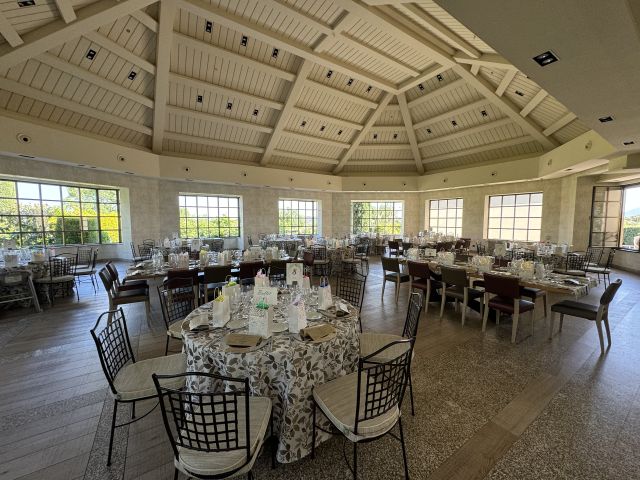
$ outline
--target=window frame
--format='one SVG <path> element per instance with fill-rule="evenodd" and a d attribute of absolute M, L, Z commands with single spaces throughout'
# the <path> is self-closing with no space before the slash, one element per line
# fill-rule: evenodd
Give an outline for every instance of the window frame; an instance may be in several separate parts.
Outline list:
<path fill-rule="evenodd" d="M 541 241 L 542 233 L 542 221 L 544 210 L 544 191 L 535 191 L 533 192 L 520 192 L 501 194 L 487 195 L 486 200 L 486 217 L 487 221 L 485 230 L 486 238 L 491 239 L 497 239 L 515 242 L 537 242 Z M 492 198 L 499 198 L 501 199 L 499 207 L 502 210 L 499 217 L 500 223 L 497 228 L 490 225 L 493 218 L 491 214 L 491 209 L 497 207 L 492 205 Z M 516 216 L 516 208 L 527 206 L 527 217 Z M 516 228 L 516 219 L 527 218 L 527 228 Z M 502 207 L 514 207 L 514 213 L 512 217 L 508 216 L 503 216 Z M 523 230 L 527 232 L 527 239 L 515 239 L 515 232 Z M 517 200 L 517 196 L 528 195 L 528 203 L 518 205 Z M 531 204 L 531 195 L 541 195 L 541 200 L 540 204 Z M 531 206 L 540 207 L 540 216 L 531 216 Z M 540 223 L 539 228 L 531 228 L 531 219 L 539 219 Z M 514 197 L 513 205 L 504 205 L 504 197 Z M 503 220 L 513 219 L 513 226 L 509 227 L 507 226 L 503 227 Z M 506 238 L 502 233 L 503 230 L 511 230 L 511 238 Z M 538 238 L 530 238 L 530 232 L 535 231 L 539 232 Z M 498 230 L 501 234 L 496 237 L 489 234 L 493 230 Z"/>
<path fill-rule="evenodd" d="M 16 201 L 17 214 L 4 214 L 0 211 L 0 218 L 17 218 L 17 229 L 0 235 L 17 235 L 17 242 L 21 247 L 34 246 L 44 246 L 101 245 L 122 245 L 122 232 L 121 197 L 119 188 L 62 182 L 58 183 L 41 179 L 0 177 L 0 181 L 14 183 L 15 197 L 0 196 L 0 200 Z M 30 184 L 37 185 L 39 199 L 33 198 L 20 197 L 18 184 Z M 29 215 L 21 213 L 20 201 L 38 202 L 40 214 L 35 215 Z M 59 191 L 59 200 L 43 199 L 43 186 L 57 187 Z M 62 230 L 49 230 L 45 228 L 45 218 L 52 218 L 61 219 Z M 23 230 L 23 218 L 37 218 L 40 227 L 36 230 Z M 46 202 L 55 202 L 60 204 L 60 215 L 45 214 L 45 208 Z M 78 200 L 64 200 L 62 190 L 63 188 L 78 189 Z M 117 229 L 106 229 L 101 226 L 103 217 L 117 218 Z M 82 207 L 83 203 L 96 205 L 95 215 L 84 215 Z M 118 241 L 114 242 L 104 241 L 102 235 L 107 232 L 118 232 Z M 104 191 L 115 192 L 115 202 L 101 201 L 101 194 Z M 70 230 L 66 228 L 67 223 L 65 219 L 77 219 L 79 223 L 79 230 Z M 115 205 L 115 215 L 103 215 L 101 205 Z M 24 244 L 24 238 L 28 235 L 36 235 L 42 238 L 41 242 Z M 94 192 L 95 202 L 82 199 L 82 190 L 89 190 Z M 65 207 L 69 204 L 78 204 L 78 214 L 65 214 Z M 50 233 L 61 234 L 62 243 L 46 242 Z M 83 228 L 87 218 L 96 218 L 96 228 L 92 229 Z M 66 237 L 72 234 L 80 236 L 80 242 L 67 242 Z M 92 233 L 97 234 L 97 241 L 85 241 L 85 237 Z"/>
<path fill-rule="evenodd" d="M 592 200 L 590 214 L 590 222 L 588 246 L 594 247 L 614 248 L 631 252 L 638 252 L 639 250 L 624 245 L 624 209 L 627 190 L 633 188 L 640 188 L 640 182 L 626 185 L 594 185 L 592 191 Z M 603 234 L 603 241 L 596 244 L 594 241 L 594 224 L 596 219 L 601 219 L 605 223 L 604 230 L 595 232 L 595 234 Z M 595 217 L 594 210 L 597 201 L 605 204 L 605 209 L 604 216 Z M 618 222 L 618 227 L 615 232 L 611 229 L 607 229 L 606 221 L 611 218 L 616 218 Z M 605 189 L 607 193 L 607 198 L 604 200 L 596 200 L 596 193 L 597 189 Z M 617 202 L 608 198 L 608 193 L 616 190 L 620 191 L 620 200 Z M 614 233 L 618 236 L 615 245 L 606 242 L 606 235 Z M 609 215 L 609 204 L 614 204 L 619 203 L 617 215 Z"/>
<path fill-rule="evenodd" d="M 456 238 L 462 238 L 462 224 L 464 212 L 464 197 L 454 197 L 452 198 L 442 198 L 425 200 L 425 209 L 427 220 L 425 223 L 425 228 L 444 235 L 448 235 L 449 226 L 448 224 L 451 219 L 448 215 L 449 205 L 444 209 L 440 209 L 438 204 L 438 208 L 434 209 L 431 206 L 433 202 L 437 202 L 446 201 L 447 203 L 452 200 L 456 200 L 455 213 L 453 231 Z M 432 224 L 433 218 L 431 214 L 432 210 L 448 212 L 447 213 L 444 218 L 445 222 L 444 233 L 438 230 L 439 226 L 434 228 Z M 460 220 L 460 227 L 457 226 L 457 221 Z M 441 220 L 440 216 L 435 220 Z"/>
<path fill-rule="evenodd" d="M 625 231 L 624 222 L 625 219 L 624 212 L 626 200 L 626 194 L 627 190 L 634 188 L 640 188 L 640 183 L 635 183 L 633 184 L 625 185 L 621 186 L 622 188 L 622 192 L 620 218 L 620 226 L 619 243 L 618 248 L 623 250 L 636 252 L 640 250 L 636 250 L 635 248 L 624 245 L 624 229 Z"/>
<path fill-rule="evenodd" d="M 404 200 L 377 200 L 351 200 L 350 215 L 351 219 L 350 226 L 350 230 L 352 234 L 367 234 L 374 233 L 386 236 L 396 236 L 400 237 L 404 235 L 405 221 L 405 204 Z M 400 219 L 400 230 L 398 233 L 394 232 L 390 233 L 370 230 L 368 231 L 357 232 L 355 229 L 354 220 L 354 206 L 359 203 L 364 204 L 394 204 L 391 210 L 393 214 L 391 219 L 392 223 L 396 221 L 395 211 L 396 212 L 395 204 L 400 204 L 402 215 Z M 369 221 L 368 223 L 370 227 L 372 217 L 368 217 Z"/>
<path fill-rule="evenodd" d="M 188 239 L 197 238 L 242 238 L 243 227 L 242 224 L 242 197 L 238 195 L 212 194 L 202 193 L 194 193 L 178 192 L 178 230 L 180 238 Z M 200 229 L 211 231 L 212 228 L 208 222 L 212 219 L 216 219 L 225 218 L 220 216 L 220 208 L 226 208 L 227 212 L 232 208 L 237 208 L 238 212 L 237 217 L 228 216 L 230 222 L 237 219 L 237 231 L 238 235 L 232 235 L 224 236 L 219 234 L 225 227 L 221 227 L 218 223 L 217 230 L 218 235 L 203 235 Z M 186 197 L 192 197 L 196 199 L 195 207 L 196 211 L 196 216 L 183 216 L 182 213 L 183 204 L 181 202 L 181 197 L 185 197 L 184 208 L 191 207 L 187 204 Z M 182 219 L 195 218 L 196 222 L 195 228 L 197 236 L 190 236 L 186 234 L 191 227 L 182 227 Z M 237 206 L 231 206 L 222 207 L 219 205 L 220 199 L 237 199 Z M 197 198 L 207 198 L 207 206 L 200 206 Z M 209 212 L 214 207 L 218 213 L 218 217 L 210 217 Z M 207 216 L 200 216 L 199 211 L 202 207 L 207 209 Z M 209 198 L 215 198 L 217 206 L 209 206 Z M 200 219 L 207 219 L 207 226 L 200 227 Z M 227 230 L 231 231 L 234 227 L 229 226 Z"/>
<path fill-rule="evenodd" d="M 321 201 L 316 199 L 290 198 L 278 198 L 278 235 L 321 235 L 320 223 L 321 207 Z M 288 232 L 282 225 L 281 222 L 284 218 L 282 214 L 284 210 L 284 206 L 281 207 L 281 203 L 286 202 L 286 201 L 297 202 L 298 207 L 294 209 L 290 209 L 299 213 L 302 211 L 307 212 L 311 209 L 305 208 L 302 210 L 299 207 L 299 203 L 302 202 L 308 203 L 309 202 L 313 203 L 313 208 L 310 210 L 313 212 L 312 219 L 311 233 L 307 232 L 301 232 L 300 229 L 301 225 L 297 224 L 298 230 L 294 232 L 291 227 Z"/>

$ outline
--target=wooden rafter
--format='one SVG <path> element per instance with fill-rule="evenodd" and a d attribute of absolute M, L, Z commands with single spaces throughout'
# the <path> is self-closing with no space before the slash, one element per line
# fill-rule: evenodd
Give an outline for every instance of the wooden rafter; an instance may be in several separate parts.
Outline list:
<path fill-rule="evenodd" d="M 147 6 L 158 0 L 101 0 L 76 11 L 77 18 L 74 22 L 67 24 L 61 18 L 36 29 L 22 36 L 23 44 L 14 48 L 9 45 L 0 47 L 0 71 L 5 71 L 13 66 L 25 61 L 68 41 L 95 30 L 103 25 L 114 21 L 122 17 Z"/>
<path fill-rule="evenodd" d="M 419 150 L 411 116 L 405 94 L 403 93 L 397 95 L 398 102 L 408 137 L 411 149 L 418 173 L 424 173 L 424 167 L 422 163 L 421 155 Z"/>
<path fill-rule="evenodd" d="M 548 136 L 551 135 L 567 125 L 578 117 L 572 112 L 568 112 L 543 131 L 543 134 Z"/>
<path fill-rule="evenodd" d="M 347 30 L 357 22 L 357 18 L 347 12 L 334 24 L 329 34 L 327 34 L 314 45 L 313 50 L 318 53 L 322 52 L 332 47 L 336 43 L 338 42 L 340 37 L 338 36 L 342 31 Z"/>
<path fill-rule="evenodd" d="M 461 138 L 488 130 L 497 128 L 513 124 L 513 122 L 509 117 L 492 122 L 486 123 L 469 128 L 454 132 L 454 133 L 444 135 L 428 140 L 422 142 L 418 144 L 419 148 L 427 147 Z"/>
<path fill-rule="evenodd" d="M 407 143 L 361 143 L 358 148 L 358 151 L 406 151 L 411 149 L 411 145 Z M 376 129 L 375 125 L 372 130 Z"/>
<path fill-rule="evenodd" d="M 454 55 L 455 61 L 462 64 L 466 64 L 482 66 L 490 68 L 497 68 L 507 70 L 518 70 L 515 66 L 501 56 L 496 54 L 482 54 L 479 58 L 474 58 L 461 53 Z"/>
<path fill-rule="evenodd" d="M 176 132 L 168 132 L 164 132 L 164 138 L 169 140 L 200 144 L 220 148 L 225 148 L 259 154 L 264 152 L 264 147 L 259 147 L 243 144 L 197 136 L 183 134 Z"/>
<path fill-rule="evenodd" d="M 486 99 L 480 99 L 452 110 L 443 113 L 423 120 L 414 124 L 414 129 L 419 130 L 430 126 L 441 121 L 453 119 L 458 115 L 460 115 L 472 110 L 480 109 L 489 103 Z"/>
<path fill-rule="evenodd" d="M 69 23 L 76 20 L 76 16 L 71 0 L 55 0 L 56 5 L 61 16 L 65 23 Z"/>
<path fill-rule="evenodd" d="M 372 109 L 377 107 L 376 102 L 344 91 L 312 80 L 307 80 L 306 87 L 322 91 L 328 94 L 350 102 L 359 104 L 368 108 Z"/>
<path fill-rule="evenodd" d="M 270 162 L 273 151 L 276 147 L 284 131 L 284 127 L 288 121 L 291 114 L 302 92 L 307 77 L 313 66 L 311 62 L 303 60 L 298 70 L 296 79 L 290 86 L 284 106 L 279 115 L 272 134 L 267 144 L 260 162 L 261 165 L 266 165 Z"/>
<path fill-rule="evenodd" d="M 539 105 L 548 95 L 548 94 L 544 89 L 540 89 L 529 101 L 522 109 L 520 112 L 521 116 L 525 117 Z"/>
<path fill-rule="evenodd" d="M 351 145 L 341 157 L 338 165 L 334 168 L 333 173 L 336 174 L 342 171 L 344 167 L 360 144 L 364 139 L 377 120 L 393 97 L 393 94 L 386 92 L 376 109 L 372 111 L 364 125 L 362 130 L 359 131 Z"/>
<path fill-rule="evenodd" d="M 282 157 L 315 162 L 324 164 L 333 165 L 338 165 L 338 160 L 326 158 L 327 157 L 319 157 L 311 155 L 277 149 L 275 149 L 272 155 Z"/>
<path fill-rule="evenodd" d="M 291 131 L 283 130 L 281 133 L 281 135 L 286 137 L 293 138 L 300 141 L 306 142 L 315 143 L 335 148 L 346 149 L 350 148 L 350 144 L 348 143 L 321 137 L 314 136 Z"/>
<path fill-rule="evenodd" d="M 216 123 L 228 126 L 269 134 L 273 133 L 273 128 L 268 126 L 260 125 L 255 123 L 238 120 L 223 116 L 213 114 L 170 105 L 167 105 L 167 112 L 172 114 L 208 122 Z"/>
<path fill-rule="evenodd" d="M 533 141 L 533 139 L 529 136 L 524 136 L 491 143 L 468 149 L 451 152 L 426 158 L 423 163 L 432 163 L 438 161 L 456 158 L 463 156 L 475 154 L 502 148 L 514 146 Z"/>
<path fill-rule="evenodd" d="M 433 64 L 422 72 L 416 77 L 412 79 L 402 82 L 398 87 L 398 92 L 405 92 L 408 90 L 417 86 L 421 83 L 427 80 L 445 72 L 445 71 L 449 70 L 450 66 L 444 66 L 437 64 Z"/>
<path fill-rule="evenodd" d="M 112 40 L 98 32 L 90 31 L 92 32 L 86 32 L 83 36 L 92 42 L 108 50 L 118 56 L 153 75 L 156 75 L 156 66 L 150 62 L 138 56 Z"/>
<path fill-rule="evenodd" d="M 169 84 L 170 62 L 174 19 L 177 8 L 176 0 L 162 0 L 159 5 L 159 17 L 158 32 L 156 36 L 156 69 L 154 95 L 155 106 L 153 113 L 153 137 L 152 148 L 155 153 L 161 153 L 162 149 L 166 119 L 166 107 L 168 102 Z"/>
<path fill-rule="evenodd" d="M 429 91 L 417 97 L 409 102 L 408 103 L 409 108 L 414 108 L 422 104 L 432 100 L 437 97 L 454 90 L 467 84 L 467 81 L 463 79 L 457 79 L 441 87 L 434 90 Z"/>
<path fill-rule="evenodd" d="M 131 13 L 131 16 L 137 20 L 154 33 L 157 33 L 158 29 L 158 23 L 155 19 L 145 12 L 140 10 L 141 11 L 135 11 Z"/>
<path fill-rule="evenodd" d="M 514 79 L 518 72 L 517 70 L 506 70 L 505 74 L 497 88 L 495 93 L 499 96 L 502 96 L 511 83 L 513 79 Z"/>
<path fill-rule="evenodd" d="M 16 47 L 24 43 L 23 40 L 11 23 L 8 20 L 3 13 L 0 12 L 0 33 L 11 47 Z"/>
<path fill-rule="evenodd" d="M 340 127 L 345 128 L 356 130 L 360 130 L 364 127 L 360 124 L 332 116 L 322 114 L 312 111 L 297 107 L 294 107 L 293 112 L 294 113 L 307 118 L 313 119 Z"/>

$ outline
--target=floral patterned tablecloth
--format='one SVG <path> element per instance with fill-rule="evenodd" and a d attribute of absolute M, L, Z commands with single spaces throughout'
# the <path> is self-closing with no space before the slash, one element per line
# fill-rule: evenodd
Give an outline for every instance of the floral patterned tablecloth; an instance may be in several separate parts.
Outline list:
<path fill-rule="evenodd" d="M 248 378 L 252 395 L 271 397 L 273 404 L 274 426 L 279 438 L 277 456 L 278 462 L 289 463 L 299 460 L 311 453 L 312 413 L 312 390 L 315 385 L 320 385 L 336 378 L 356 371 L 359 353 L 359 343 L 357 311 L 350 306 L 351 315 L 335 320 L 323 319 L 336 327 L 337 335 L 331 340 L 317 344 L 301 341 L 298 336 L 287 332 L 276 334 L 262 347 L 246 353 L 228 353 L 222 339 L 230 331 L 224 328 L 195 333 L 183 329 L 183 337 L 187 359 L 187 370 L 212 373 L 240 378 Z M 188 386 L 193 392 L 211 389 L 213 385 L 202 383 Z M 330 438 L 328 434 L 318 430 L 318 443 Z M 319 424 L 326 420 L 321 415 L 317 417 Z M 329 430 L 329 422 L 322 427 Z"/>

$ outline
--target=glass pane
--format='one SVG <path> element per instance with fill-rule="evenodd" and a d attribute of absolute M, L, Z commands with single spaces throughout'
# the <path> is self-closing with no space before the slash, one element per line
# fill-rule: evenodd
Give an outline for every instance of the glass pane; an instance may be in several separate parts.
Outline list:
<path fill-rule="evenodd" d="M 82 206 L 82 215 L 92 216 L 96 216 L 98 213 L 98 207 L 96 203 L 84 203 L 83 201 Z M 105 206 L 113 208 L 117 208 L 117 206 L 113 204 L 105 204 Z"/>
<path fill-rule="evenodd" d="M 498 239 L 500 235 L 500 230 L 498 229 L 489 229 L 488 236 L 491 239 Z"/>
<path fill-rule="evenodd" d="M 80 190 L 81 200 L 84 202 L 91 202 L 95 203 L 97 200 L 97 193 L 95 189 L 81 188 Z M 115 195 L 113 195 L 113 202 L 115 202 Z"/>
<path fill-rule="evenodd" d="M 530 203 L 538 205 L 539 204 L 541 205 L 543 202 L 543 194 L 541 193 L 534 193 L 530 195 Z"/>
<path fill-rule="evenodd" d="M 606 187 L 594 187 L 594 201 L 605 201 L 606 199 Z"/>
<path fill-rule="evenodd" d="M 62 203 L 58 201 L 51 201 L 43 200 L 42 202 L 43 214 L 51 216 L 58 216 L 62 215 Z"/>
<path fill-rule="evenodd" d="M 510 229 L 514 227 L 514 219 L 512 218 L 503 218 L 502 221 L 501 228 L 508 228 Z"/>
<path fill-rule="evenodd" d="M 519 206 L 515 208 L 515 216 L 519 218 L 525 218 L 528 216 L 529 212 L 529 207 L 527 206 Z"/>
<path fill-rule="evenodd" d="M 602 246 L 604 243 L 604 234 L 602 233 L 592 233 L 591 238 L 591 245 L 594 246 Z"/>
<path fill-rule="evenodd" d="M 113 204 L 102 204 L 101 202 L 100 207 L 100 215 L 103 216 L 117 216 L 118 212 L 118 210 L 117 205 Z"/>
<path fill-rule="evenodd" d="M 605 205 L 607 205 L 606 216 L 619 216 L 620 214 L 620 202 L 609 202 Z"/>
<path fill-rule="evenodd" d="M 0 215 L 18 215 L 18 204 L 17 200 L 9 199 L 0 199 Z"/>
<path fill-rule="evenodd" d="M 513 240 L 518 241 L 527 241 L 528 236 L 527 234 L 527 230 L 515 230 L 513 233 Z"/>
<path fill-rule="evenodd" d="M 188 207 L 195 207 L 198 203 L 198 201 L 196 199 L 196 197 L 185 197 L 185 205 Z"/>
<path fill-rule="evenodd" d="M 604 228 L 604 219 L 600 218 L 593 218 L 592 221 L 592 231 L 595 232 L 603 232 Z"/>
<path fill-rule="evenodd" d="M 500 218 L 501 214 L 501 208 L 499 207 L 493 207 L 488 210 L 490 210 L 489 213 L 490 218 Z"/>
<path fill-rule="evenodd" d="M 527 205 L 529 202 L 529 194 L 520 194 L 516 196 L 516 205 Z"/>
<path fill-rule="evenodd" d="M 45 232 L 44 238 L 47 245 L 58 245 L 63 244 L 64 240 L 63 234 L 61 230 L 57 231 L 49 231 Z"/>
<path fill-rule="evenodd" d="M 45 230 L 61 232 L 64 228 L 63 223 L 63 218 L 59 216 L 43 216 L 44 228 Z"/>
<path fill-rule="evenodd" d="M 99 227 L 98 222 L 98 218 L 96 217 L 82 217 L 82 230 L 97 230 Z"/>
<path fill-rule="evenodd" d="M 24 247 L 28 246 L 43 245 L 44 238 L 42 233 L 22 233 L 21 238 L 22 246 Z"/>
<path fill-rule="evenodd" d="M 515 205 L 515 195 L 506 195 L 501 198 L 503 198 L 502 203 L 503 206 L 511 206 Z"/>
<path fill-rule="evenodd" d="M 64 230 L 67 231 L 79 231 L 81 228 L 80 218 L 78 217 L 65 217 L 63 221 L 64 223 Z"/>
<path fill-rule="evenodd" d="M 541 217 L 542 215 L 542 206 L 532 206 L 530 207 L 529 216 L 532 217 Z"/>
<path fill-rule="evenodd" d="M 596 202 L 593 204 L 593 208 L 592 213 L 593 217 L 601 217 L 605 216 L 606 203 Z"/>
<path fill-rule="evenodd" d="M 451 199 L 449 200 L 448 201 L 448 205 L 447 205 L 449 209 L 456 208 L 456 205 L 457 203 L 455 199 Z"/>
<path fill-rule="evenodd" d="M 540 230 L 529 230 L 527 240 L 531 242 L 533 241 L 538 242 L 536 241 L 540 241 L 541 234 Z"/>
<path fill-rule="evenodd" d="M 99 232 L 97 231 L 84 231 L 82 235 L 83 241 L 83 243 L 99 243 Z"/>
<path fill-rule="evenodd" d="M 22 199 L 40 199 L 39 185 L 35 183 L 17 182 L 18 192 L 18 197 Z"/>
<path fill-rule="evenodd" d="M 60 200 L 60 186 L 54 185 L 49 185 L 43 184 L 41 187 L 42 200 Z"/>
<path fill-rule="evenodd" d="M 73 201 L 79 201 L 80 197 L 79 192 L 79 188 L 75 187 L 62 186 L 61 189 L 63 202 L 64 200 Z"/>
<path fill-rule="evenodd" d="M 463 200 L 464 199 L 461 198 L 457 199 L 457 208 L 458 208 L 462 209 L 463 207 Z"/>
<path fill-rule="evenodd" d="M 514 227 L 517 229 L 524 229 L 528 228 L 529 224 L 529 220 L 525 217 L 526 218 L 516 218 L 514 223 Z"/>
<path fill-rule="evenodd" d="M 4 233 L 15 232 L 19 232 L 19 217 L 15 216 L 4 216 L 0 218 L 0 232 Z"/>
<path fill-rule="evenodd" d="M 492 196 L 494 197 L 490 197 L 490 206 L 492 207 L 501 206 L 502 202 L 502 197 L 498 196 Z"/>
<path fill-rule="evenodd" d="M 621 196 L 622 190 L 620 189 L 610 189 L 609 191 L 608 189 L 607 199 L 610 203 L 611 201 L 620 202 L 621 200 Z"/>
<path fill-rule="evenodd" d="M 620 222 L 619 218 L 615 217 L 607 217 L 605 221 L 605 232 L 609 233 L 610 232 L 616 232 L 619 230 Z"/>
<path fill-rule="evenodd" d="M 39 200 L 25 200 L 19 199 L 19 210 L 21 215 L 41 215 L 41 206 Z"/>
<path fill-rule="evenodd" d="M 100 235 L 100 239 L 101 243 L 119 243 L 120 241 L 119 232 L 117 231 L 105 231 L 103 230 Z"/>
<path fill-rule="evenodd" d="M 529 228 L 532 229 L 541 229 L 541 218 L 533 218 L 529 219 Z"/>
<path fill-rule="evenodd" d="M 508 240 L 512 240 L 513 230 L 509 229 L 501 229 L 499 238 L 502 239 Z"/>
<path fill-rule="evenodd" d="M 503 205 L 502 210 L 502 216 L 503 218 L 508 217 L 514 217 L 515 213 L 515 207 L 504 207 Z"/>
<path fill-rule="evenodd" d="M 1 181 L 0 179 L 0 197 L 10 197 L 15 198 L 16 196 L 15 182 L 11 181 Z"/>
<path fill-rule="evenodd" d="M 117 191 L 113 190 L 101 190 L 103 189 L 99 190 L 99 199 L 100 203 L 116 203 L 117 201 Z"/>
<path fill-rule="evenodd" d="M 63 202 L 63 213 L 66 215 L 75 216 L 79 216 L 80 214 L 80 204 L 75 202 Z"/>

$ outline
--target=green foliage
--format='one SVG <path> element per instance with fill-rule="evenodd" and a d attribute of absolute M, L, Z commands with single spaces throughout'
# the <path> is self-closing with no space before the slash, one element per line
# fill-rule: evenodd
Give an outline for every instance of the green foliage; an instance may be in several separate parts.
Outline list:
<path fill-rule="evenodd" d="M 280 209 L 279 216 L 279 233 L 283 235 L 312 235 L 317 233 L 314 224 L 313 219 L 307 218 L 296 209 Z"/>
<path fill-rule="evenodd" d="M 636 215 L 624 218 L 623 237 L 623 245 L 632 246 L 634 245 L 634 237 L 640 235 L 640 215 Z"/>
<path fill-rule="evenodd" d="M 353 234 L 359 234 L 374 233 L 382 235 L 400 235 L 402 232 L 402 219 L 403 211 L 399 209 L 393 209 L 398 206 L 397 202 L 355 202 L 352 204 L 353 224 Z"/>
<path fill-rule="evenodd" d="M 230 237 L 240 237 L 240 227 L 238 218 L 231 218 L 227 216 L 215 217 L 199 217 L 191 215 L 187 207 L 180 207 L 180 238 L 212 238 L 219 237 L 223 238 Z"/>

